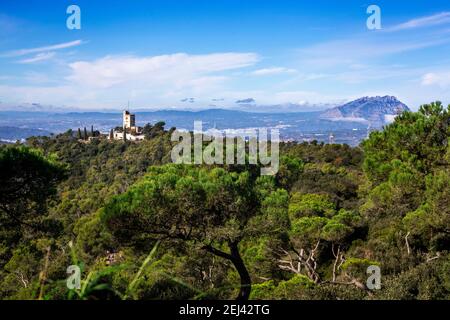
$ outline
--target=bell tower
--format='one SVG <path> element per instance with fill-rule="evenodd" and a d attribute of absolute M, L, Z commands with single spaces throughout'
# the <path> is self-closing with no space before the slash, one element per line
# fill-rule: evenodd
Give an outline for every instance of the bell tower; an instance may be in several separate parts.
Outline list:
<path fill-rule="evenodd" d="M 126 128 L 130 128 L 135 127 L 135 115 L 130 113 L 127 109 L 126 111 L 123 111 L 123 127 Z"/>

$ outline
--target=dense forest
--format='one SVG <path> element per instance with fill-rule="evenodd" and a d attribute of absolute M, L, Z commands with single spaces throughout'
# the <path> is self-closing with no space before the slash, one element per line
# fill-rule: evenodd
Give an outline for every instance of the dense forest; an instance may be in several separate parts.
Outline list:
<path fill-rule="evenodd" d="M 54 137 L 31 137 L 25 143 L 0 147 L 0 299 L 335 299 L 450 299 L 450 114 L 450 109 L 438 102 L 420 107 L 419 112 L 405 112 L 381 131 L 375 131 L 356 148 L 335 144 L 283 142 L 280 147 L 280 169 L 275 176 L 261 176 L 257 165 L 207 166 L 172 164 L 170 154 L 175 143 L 170 139 L 173 128 L 165 131 L 163 123 L 145 126 L 146 140 L 142 142 L 95 140 L 88 142 L 78 140 L 76 132 L 69 131 Z M 379 266 L 381 273 L 381 290 L 370 290 L 366 284 L 368 266 Z M 71 289 L 67 287 L 67 268 L 72 265 L 81 267 L 81 287 Z"/>

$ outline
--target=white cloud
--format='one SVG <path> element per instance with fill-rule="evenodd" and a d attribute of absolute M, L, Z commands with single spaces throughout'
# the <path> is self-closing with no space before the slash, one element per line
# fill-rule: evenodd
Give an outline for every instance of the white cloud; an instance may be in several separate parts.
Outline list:
<path fill-rule="evenodd" d="M 265 68 L 256 70 L 252 72 L 251 71 L 251 75 L 257 76 L 261 76 L 274 75 L 288 73 L 294 73 L 298 72 L 294 69 L 292 69 L 281 67 L 273 67 L 271 68 Z"/>
<path fill-rule="evenodd" d="M 18 61 L 18 63 L 25 64 L 29 64 L 37 62 L 39 62 L 51 59 L 52 58 L 55 56 L 55 52 L 46 52 L 44 53 L 39 53 L 33 57 L 31 58 L 25 59 Z"/>
<path fill-rule="evenodd" d="M 46 52 L 64 49 L 74 47 L 83 44 L 83 40 L 76 40 L 70 42 L 62 43 L 54 45 L 40 47 L 27 49 L 22 49 L 9 52 L 2 55 L 4 57 L 14 57 L 26 55 L 35 53 Z"/>
<path fill-rule="evenodd" d="M 190 55 L 183 53 L 176 54 L 146 57 L 126 56 L 108 56 L 91 62 L 87 61 L 80 61 L 69 64 L 72 74 L 66 78 L 69 80 L 79 84 L 102 88 L 108 88 L 120 84 L 128 83 L 140 87 L 144 84 L 147 86 L 159 86 L 169 84 L 175 89 L 190 86 L 200 86 L 208 84 L 209 81 L 214 82 L 226 79 L 224 76 L 218 76 L 214 73 L 246 67 L 255 64 L 259 59 L 258 55 L 253 53 L 223 53 L 200 55 Z"/>
<path fill-rule="evenodd" d="M 421 83 L 424 86 L 438 86 L 442 88 L 445 88 L 450 87 L 450 72 L 443 72 L 435 73 L 431 72 L 423 75 Z"/>
<path fill-rule="evenodd" d="M 450 12 L 442 12 L 442 13 L 410 20 L 404 23 L 399 24 L 385 30 L 389 31 L 398 31 L 411 29 L 428 27 L 433 26 L 450 23 Z"/>
<path fill-rule="evenodd" d="M 422 85 L 426 86 L 431 85 L 432 85 L 438 82 L 439 78 L 437 74 L 433 73 L 426 73 L 422 78 Z"/>

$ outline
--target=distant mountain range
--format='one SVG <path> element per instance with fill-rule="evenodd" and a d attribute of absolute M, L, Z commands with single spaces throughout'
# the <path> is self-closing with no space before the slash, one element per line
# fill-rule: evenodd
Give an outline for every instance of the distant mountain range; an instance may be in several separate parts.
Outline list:
<path fill-rule="evenodd" d="M 242 103 L 237 107 L 233 105 L 225 108 L 209 106 L 209 109 L 199 108 L 200 109 L 179 108 L 177 107 L 165 109 L 153 109 L 135 107 L 130 110 L 136 113 L 162 113 L 169 112 L 176 113 L 180 116 L 199 112 L 211 112 L 219 113 L 223 110 L 225 113 L 236 112 L 243 112 L 265 114 L 280 114 L 310 112 L 322 112 L 322 119 L 350 121 L 368 121 L 376 123 L 385 124 L 384 115 L 390 116 L 398 114 L 405 110 L 409 110 L 407 106 L 392 96 L 378 97 L 364 97 L 350 102 L 313 104 L 309 103 L 288 103 L 273 105 L 262 105 L 254 103 Z M 92 114 L 97 112 L 108 113 L 113 113 L 120 112 L 123 110 L 112 109 L 86 110 L 61 106 L 43 105 L 39 103 L 10 104 L 0 102 L 0 112 L 8 111 L 31 112 L 60 113 L 83 113 Z"/>
<path fill-rule="evenodd" d="M 393 96 L 385 96 L 383 97 L 378 96 L 374 97 L 364 97 L 347 103 L 341 106 L 329 109 L 323 112 L 320 117 L 324 119 L 336 121 L 342 121 L 365 122 L 375 127 L 380 127 L 393 121 L 396 116 L 405 111 L 409 111 L 409 108 L 403 103 Z"/>
<path fill-rule="evenodd" d="M 364 97 L 323 111 L 305 112 L 293 112 L 295 106 L 287 106 L 272 109 L 272 112 L 264 112 L 260 109 L 256 108 L 251 112 L 229 109 L 206 109 L 198 111 L 172 110 L 147 111 L 135 109 L 130 110 L 135 114 L 138 126 L 165 120 L 167 128 L 174 127 L 181 129 L 192 130 L 194 121 L 202 121 L 204 130 L 214 128 L 231 132 L 241 129 L 256 128 L 276 128 L 280 130 L 281 137 L 286 140 L 307 141 L 316 140 L 328 142 L 331 134 L 336 137 L 334 141 L 354 145 L 366 137 L 368 131 L 380 128 L 391 121 L 400 113 L 409 109 L 406 105 L 391 96 L 383 97 Z M 97 131 L 108 132 L 111 128 L 122 125 L 122 111 L 116 110 L 109 112 L 80 112 L 42 111 L 36 111 L 40 107 L 35 105 L 25 111 L 19 107 L 12 111 L 0 111 L 0 140 L 11 142 L 32 136 L 63 132 L 67 130 L 94 126 Z M 283 111 L 290 107 L 291 112 Z"/>

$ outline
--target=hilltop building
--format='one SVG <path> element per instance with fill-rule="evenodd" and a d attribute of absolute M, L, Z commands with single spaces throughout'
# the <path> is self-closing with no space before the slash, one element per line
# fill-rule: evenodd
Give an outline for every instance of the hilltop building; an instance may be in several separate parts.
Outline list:
<path fill-rule="evenodd" d="M 331 132 L 329 135 L 329 139 L 328 143 L 330 144 L 334 144 L 335 142 L 335 137 L 333 133 Z"/>
<path fill-rule="evenodd" d="M 143 128 L 136 125 L 135 118 L 135 114 L 130 113 L 127 109 L 123 113 L 123 124 L 120 130 L 117 128 L 112 130 L 109 135 L 109 139 L 114 140 L 124 140 L 124 133 L 126 136 L 126 140 L 133 141 L 141 141 L 145 139 L 145 135 L 142 132 Z"/>

